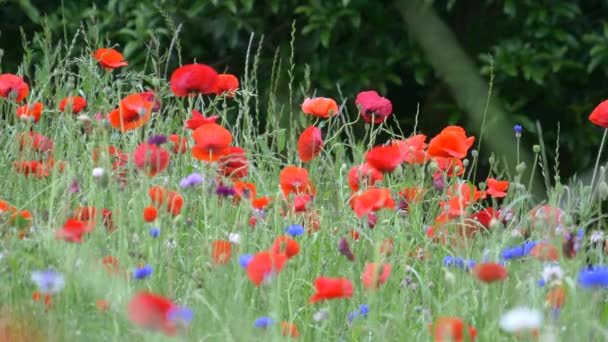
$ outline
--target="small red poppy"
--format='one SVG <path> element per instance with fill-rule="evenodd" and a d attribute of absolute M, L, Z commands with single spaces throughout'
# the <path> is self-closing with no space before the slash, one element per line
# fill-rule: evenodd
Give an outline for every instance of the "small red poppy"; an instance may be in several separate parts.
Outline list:
<path fill-rule="evenodd" d="M 426 136 L 422 134 L 418 134 L 404 140 L 395 140 L 392 144 L 399 146 L 402 154 L 402 160 L 410 164 L 422 164 L 427 162 L 431 158 L 424 149 L 428 146 L 423 142 L 426 140 Z"/>
<path fill-rule="evenodd" d="M 140 327 L 152 330 L 159 330 L 168 335 L 175 335 L 177 328 L 175 323 L 170 320 L 170 312 L 177 307 L 172 301 L 164 297 L 150 293 L 144 292 L 140 292 L 131 298 L 128 304 L 128 312 L 130 320 L 136 325 Z"/>
<path fill-rule="evenodd" d="M 93 231 L 93 226 L 88 225 L 81 221 L 73 219 L 68 219 L 64 225 L 60 230 L 56 232 L 56 238 L 65 240 L 69 242 L 82 243 L 82 237 L 87 233 Z"/>
<path fill-rule="evenodd" d="M 464 330 L 468 330 L 468 336 L 472 342 L 475 341 L 477 333 L 476 329 L 470 326 L 466 326 L 460 318 L 442 316 L 438 318 L 432 325 L 429 325 L 429 329 L 432 333 L 435 342 L 445 342 L 449 341 L 460 342 L 466 341 L 466 338 Z"/>
<path fill-rule="evenodd" d="M 279 176 L 279 180 L 281 188 L 286 198 L 290 193 L 301 194 L 305 193 L 314 195 L 316 192 L 316 190 L 310 181 L 308 171 L 305 169 L 294 166 L 286 166 L 281 172 Z"/>
<path fill-rule="evenodd" d="M 482 282 L 490 283 L 503 280 L 508 277 L 508 273 L 506 269 L 501 265 L 497 263 L 487 262 L 485 263 L 480 263 L 475 266 L 472 271 L 475 276 Z"/>
<path fill-rule="evenodd" d="M 22 174 L 26 176 L 30 176 L 31 175 L 37 178 L 44 178 L 50 176 L 50 167 L 46 164 L 42 162 L 34 161 L 16 161 L 13 165 L 16 172 Z"/>
<path fill-rule="evenodd" d="M 391 195 L 390 189 L 384 188 L 371 188 L 366 191 L 352 198 L 351 203 L 352 208 L 357 216 L 361 217 L 373 211 L 377 211 L 383 208 L 390 209 L 395 209 L 395 203 Z"/>
<path fill-rule="evenodd" d="M 488 178 L 486 182 L 487 186 L 486 194 L 487 194 L 495 198 L 501 198 L 506 196 L 507 194 L 506 192 L 509 187 L 509 182 L 507 181 L 499 181 L 493 178 Z"/>
<path fill-rule="evenodd" d="M 23 101 L 27 96 L 29 92 L 29 87 L 24 81 L 22 77 L 7 73 L 0 75 L 0 97 L 6 98 L 12 100 L 16 103 Z"/>
<path fill-rule="evenodd" d="M 298 254 L 300 250 L 300 246 L 298 242 L 286 236 L 280 236 L 275 239 L 271 249 L 273 253 L 278 254 L 285 254 L 287 257 L 289 259 Z"/>
<path fill-rule="evenodd" d="M 302 111 L 306 114 L 322 118 L 327 118 L 338 115 L 339 110 L 336 101 L 330 98 L 320 97 L 315 98 L 306 98 L 302 105 Z"/>
<path fill-rule="evenodd" d="M 598 105 L 592 112 L 589 117 L 589 120 L 596 125 L 604 128 L 608 128 L 608 100 L 605 100 Z M 0 95 L 1 93 L 1 87 L 0 85 Z"/>
<path fill-rule="evenodd" d="M 212 259 L 216 265 L 222 265 L 228 263 L 231 257 L 232 245 L 231 241 L 221 240 L 216 240 L 212 242 Z"/>
<path fill-rule="evenodd" d="M 42 111 L 44 107 L 42 103 L 36 102 L 36 103 L 29 105 L 28 104 L 18 107 L 16 111 L 16 114 L 18 118 L 25 121 L 29 120 L 33 120 L 33 122 L 37 122 L 40 120 Z"/>
<path fill-rule="evenodd" d="M 108 48 L 102 48 L 95 51 L 94 57 L 99 63 L 102 67 L 108 71 L 124 66 L 128 65 L 128 61 L 124 61 L 124 57 L 121 53 L 114 49 Z"/>
<path fill-rule="evenodd" d="M 297 146 L 298 152 L 300 159 L 304 162 L 308 162 L 315 158 L 321 151 L 323 147 L 323 141 L 321 133 L 321 130 L 313 126 L 310 126 L 302 132 L 298 140 Z"/>
<path fill-rule="evenodd" d="M 442 130 L 442 132 L 430 140 L 427 152 L 434 157 L 452 157 L 460 159 L 466 157 L 467 152 L 474 142 L 475 138 L 473 137 L 466 137 L 465 130 L 459 126 L 448 126 Z"/>
<path fill-rule="evenodd" d="M 403 152 L 399 145 L 395 144 L 391 144 L 387 146 L 377 146 L 371 149 L 366 153 L 365 158 L 367 163 L 374 168 L 379 171 L 384 172 L 391 172 L 398 166 L 403 162 Z"/>
<path fill-rule="evenodd" d="M 203 125 L 208 124 L 212 124 L 216 123 L 217 119 L 219 119 L 219 116 L 212 116 L 206 117 L 201 113 L 193 109 L 192 114 L 192 118 L 184 121 L 185 126 L 187 129 L 194 130 Z"/>
<path fill-rule="evenodd" d="M 217 82 L 214 89 L 214 94 L 220 95 L 226 92 L 228 97 L 233 97 L 235 93 L 239 86 L 239 80 L 234 75 L 230 74 L 218 74 L 217 78 Z"/>
<path fill-rule="evenodd" d="M 52 139 L 41 134 L 33 132 L 29 132 L 27 133 L 17 133 L 17 139 L 19 142 L 21 151 L 26 150 L 33 150 L 42 153 L 47 152 L 51 152 L 53 148 L 53 143 Z"/>
<path fill-rule="evenodd" d="M 326 300 L 344 298 L 348 298 L 352 297 L 353 293 L 353 286 L 350 280 L 345 278 L 338 278 L 318 277 L 314 282 L 316 293 L 309 298 L 310 304 Z"/>
<path fill-rule="evenodd" d="M 136 149 L 133 154 L 133 161 L 136 166 L 150 176 L 154 176 L 166 169 L 169 163 L 170 155 L 168 151 L 153 144 L 141 143 Z"/>
<path fill-rule="evenodd" d="M 61 100 L 59 107 L 59 108 L 61 112 L 65 112 L 67 108 L 68 109 L 69 109 L 72 114 L 77 114 L 85 108 L 87 104 L 86 99 L 80 96 L 69 96 Z"/>
<path fill-rule="evenodd" d="M 171 91 L 177 96 L 186 96 L 199 94 L 209 94 L 214 93 L 216 85 L 218 81 L 218 73 L 211 67 L 204 64 L 188 64 L 176 69 L 172 74 L 170 80 Z"/>
<path fill-rule="evenodd" d="M 242 179 L 248 175 L 249 162 L 246 156 L 246 153 L 244 149 L 240 147 L 234 147 L 228 146 L 225 151 L 225 154 L 218 159 L 220 173 L 225 177 L 229 177 L 233 179 Z"/>
<path fill-rule="evenodd" d="M 124 132 L 138 128 L 144 125 L 149 120 L 153 103 L 149 101 L 147 96 L 142 96 L 142 94 L 131 94 L 122 99 L 118 108 L 109 113 L 106 118 L 114 128 L 119 129 Z"/>
<path fill-rule="evenodd" d="M 149 223 L 154 221 L 157 218 L 158 212 L 155 206 L 149 206 L 145 208 L 144 207 L 143 216 L 145 221 Z"/>
<path fill-rule="evenodd" d="M 283 254 L 278 254 L 268 251 L 264 251 L 256 254 L 247 266 L 247 275 L 254 285 L 257 286 L 270 279 L 281 271 L 288 258 Z"/>
<path fill-rule="evenodd" d="M 192 147 L 192 154 L 197 159 L 210 162 L 217 160 L 228 152 L 228 148 L 233 139 L 232 134 L 226 128 L 214 123 L 210 123 L 199 127 L 191 134 L 195 142 L 195 146 Z"/>
<path fill-rule="evenodd" d="M 168 140 L 172 143 L 173 147 L 171 150 L 173 154 L 183 154 L 187 152 L 188 146 L 187 138 L 183 137 L 178 136 L 180 135 L 175 134 L 171 134 L 168 138 Z"/>
<path fill-rule="evenodd" d="M 299 332 L 295 324 L 288 322 L 285 321 L 281 322 L 281 332 L 283 336 L 290 337 L 295 339 L 299 336 Z"/>
<path fill-rule="evenodd" d="M 373 186 L 379 181 L 383 181 L 383 174 L 379 171 L 374 168 L 367 163 L 357 166 L 353 166 L 349 171 L 347 177 L 349 185 L 354 192 L 358 191 L 361 187 L 366 188 L 369 186 Z"/>
<path fill-rule="evenodd" d="M 540 241 L 530 250 L 530 254 L 535 258 L 541 261 L 548 262 L 555 262 L 559 260 L 559 249 L 551 244 L 544 241 Z"/>
<path fill-rule="evenodd" d="M 390 275 L 392 269 L 390 265 L 385 263 L 370 263 L 366 265 L 365 270 L 362 276 L 362 281 L 365 288 L 369 290 L 374 290 L 378 288 L 385 283 L 387 279 Z"/>
<path fill-rule="evenodd" d="M 361 116 L 364 118 L 365 122 L 372 122 L 372 118 L 375 123 L 380 123 L 386 120 L 392 113 L 392 103 L 387 99 L 381 96 L 375 91 L 363 91 L 358 94 L 354 103 L 359 107 Z"/>
<path fill-rule="evenodd" d="M 152 186 L 149 191 L 149 195 L 154 205 L 158 208 L 165 206 L 166 210 L 174 216 L 176 216 L 180 214 L 184 201 L 183 197 L 175 191 L 165 189 L 159 186 Z"/>

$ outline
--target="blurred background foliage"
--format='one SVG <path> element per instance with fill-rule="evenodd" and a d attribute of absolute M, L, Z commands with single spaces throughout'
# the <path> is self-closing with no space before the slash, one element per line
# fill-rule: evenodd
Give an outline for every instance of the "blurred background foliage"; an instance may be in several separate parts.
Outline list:
<path fill-rule="evenodd" d="M 430 135 L 438 131 L 447 124 L 463 124 L 474 133 L 479 127 L 468 127 L 465 113 L 457 105 L 449 89 L 432 68 L 410 34 L 397 8 L 398 1 L 332 0 L 165 0 L 96 1 L 0 0 L 0 45 L 3 51 L 2 72 L 16 72 L 23 53 L 21 45 L 22 35 L 28 39 L 45 28 L 54 38 L 69 41 L 79 27 L 85 28 L 93 45 L 100 47 L 117 44 L 133 68 L 143 64 L 147 50 L 153 40 L 168 48 L 175 28 L 180 25 L 181 62 L 187 63 L 195 61 L 211 64 L 219 70 L 243 75 L 246 53 L 252 32 L 256 34 L 253 50 L 258 50 L 259 37 L 263 35 L 260 71 L 268 74 L 277 50 L 285 63 L 289 59 L 292 22 L 296 22 L 295 52 L 296 80 L 304 80 L 305 65 L 309 66 L 312 89 L 317 95 L 340 98 L 340 92 L 352 102 L 356 93 L 362 90 L 375 89 L 393 101 L 395 112 L 405 133 L 412 130 L 415 114 L 419 108 L 419 129 Z M 608 2 L 598 0 L 427 0 L 453 32 L 458 41 L 484 77 L 489 80 L 492 64 L 494 76 L 494 98 L 500 101 L 511 122 L 524 125 L 524 143 L 536 144 L 535 123 L 538 119 L 543 125 L 547 145 L 555 147 L 557 126 L 560 121 L 560 166 L 563 177 L 591 167 L 600 139 L 600 130 L 588 122 L 587 115 L 600 101 L 608 97 Z M 170 62 L 174 68 L 180 61 L 175 58 Z"/>

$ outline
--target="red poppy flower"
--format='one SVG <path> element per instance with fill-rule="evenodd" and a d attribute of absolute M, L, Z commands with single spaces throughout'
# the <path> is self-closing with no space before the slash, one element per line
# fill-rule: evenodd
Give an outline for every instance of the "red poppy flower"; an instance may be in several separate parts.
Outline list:
<path fill-rule="evenodd" d="M 80 96 L 69 96 L 61 100 L 59 107 L 59 108 L 61 112 L 65 112 L 66 108 L 70 110 L 72 114 L 77 114 L 85 108 L 87 104 L 86 99 Z"/>
<path fill-rule="evenodd" d="M 375 123 L 380 123 L 386 120 L 392 113 L 392 103 L 387 99 L 381 96 L 375 91 L 363 91 L 358 94 L 354 103 L 359 107 L 361 116 L 364 118 L 365 122 L 371 122 L 373 117 Z"/>
<path fill-rule="evenodd" d="M 149 120 L 153 103 L 147 100 L 147 97 L 140 94 L 131 94 L 122 99 L 120 103 L 119 108 L 114 110 L 107 115 L 106 118 L 114 128 L 120 129 L 123 132 L 141 127 Z"/>
<path fill-rule="evenodd" d="M 476 329 L 470 326 L 466 326 L 460 318 L 450 317 L 440 317 L 431 325 L 429 325 L 429 330 L 431 330 L 435 342 L 448 342 L 446 341 L 460 342 L 468 340 L 467 336 L 471 341 L 475 341 L 477 333 Z M 464 332 L 465 326 L 468 332 L 466 337 Z"/>
<path fill-rule="evenodd" d="M 119 263 L 117 258 L 110 255 L 108 256 L 103 257 L 101 261 L 103 266 L 109 274 L 115 274 L 119 273 L 120 269 Z"/>
<path fill-rule="evenodd" d="M 461 182 L 451 187 L 447 190 L 447 195 L 451 197 L 460 197 L 465 204 L 467 206 L 478 201 L 482 196 L 482 192 L 478 190 L 476 186 L 470 183 L 466 182 Z"/>
<path fill-rule="evenodd" d="M 399 146 L 402 154 L 402 159 L 406 162 L 413 165 L 426 163 L 430 158 L 427 152 L 424 149 L 428 146 L 423 142 L 426 140 L 426 136 L 422 134 L 418 134 L 404 140 L 395 140 L 392 144 Z"/>
<path fill-rule="evenodd" d="M 395 144 L 391 144 L 387 146 L 377 146 L 371 149 L 366 153 L 365 158 L 367 163 L 374 168 L 382 172 L 391 172 L 398 166 L 403 162 L 403 152 L 399 145 Z"/>
<path fill-rule="evenodd" d="M 362 276 L 362 281 L 365 288 L 369 290 L 374 290 L 378 288 L 385 283 L 390 274 L 392 269 L 390 265 L 386 263 L 368 263 Z"/>
<path fill-rule="evenodd" d="M 508 273 L 506 269 L 501 265 L 497 263 L 488 262 L 477 264 L 472 270 L 474 275 L 480 280 L 487 283 L 490 283 L 503 280 L 508 277 Z"/>
<path fill-rule="evenodd" d="M 548 262 L 554 262 L 559 260 L 559 252 L 558 248 L 549 243 L 544 241 L 540 241 L 530 250 L 530 254 L 535 258 L 541 261 Z"/>
<path fill-rule="evenodd" d="M 437 157 L 452 157 L 460 159 L 466 157 L 468 151 L 473 144 L 475 139 L 474 137 L 466 137 L 465 131 L 462 127 L 456 126 L 448 126 L 441 131 L 441 133 L 434 137 L 429 143 L 427 152 L 432 156 Z"/>
<path fill-rule="evenodd" d="M 487 186 L 487 190 L 485 192 L 491 196 L 495 198 L 501 198 L 506 196 L 507 194 L 506 192 L 509 187 L 509 182 L 507 181 L 499 181 L 493 178 L 488 178 L 486 182 Z"/>
<path fill-rule="evenodd" d="M 321 151 L 323 147 L 323 141 L 321 133 L 321 130 L 313 126 L 310 126 L 302 132 L 298 140 L 297 148 L 300 159 L 304 162 L 308 162 L 315 158 Z"/>
<path fill-rule="evenodd" d="M 382 181 L 383 177 L 382 173 L 371 166 L 367 163 L 357 166 L 353 166 L 349 171 L 347 177 L 349 185 L 354 193 L 357 191 L 363 186 L 365 188 L 369 186 L 374 186 L 378 181 Z"/>
<path fill-rule="evenodd" d="M 6 98 L 10 100 L 14 100 L 16 104 L 25 99 L 29 93 L 29 89 L 28 85 L 24 82 L 23 78 L 9 73 L 0 75 L 0 97 Z"/>
<path fill-rule="evenodd" d="M 565 291 L 563 286 L 559 285 L 554 287 L 550 289 L 546 297 L 546 302 L 548 303 L 552 310 L 557 310 L 561 309 L 565 301 L 566 297 L 566 291 Z"/>
<path fill-rule="evenodd" d="M 143 216 L 145 221 L 149 223 L 154 221 L 157 218 L 158 212 L 155 206 L 149 206 L 145 208 L 144 207 Z"/>
<path fill-rule="evenodd" d="M 114 49 L 108 48 L 102 48 L 95 51 L 94 57 L 102 67 L 108 71 L 124 66 L 128 65 L 128 61 L 124 61 L 124 57 L 121 53 Z"/>
<path fill-rule="evenodd" d="M 176 134 L 171 134 L 168 139 L 171 143 L 172 143 L 173 147 L 171 150 L 173 154 L 182 154 L 186 153 L 188 146 L 187 139 Z"/>
<path fill-rule="evenodd" d="M 199 94 L 209 94 L 214 93 L 216 85 L 218 81 L 218 73 L 211 67 L 204 64 L 188 64 L 176 69 L 172 74 L 170 80 L 171 91 L 177 96 L 186 96 Z"/>
<path fill-rule="evenodd" d="M 219 119 L 219 116 L 214 116 L 206 117 L 201 113 L 193 109 L 192 114 L 192 118 L 188 120 L 184 121 L 185 126 L 187 129 L 194 130 L 203 125 L 208 124 L 212 124 L 216 123 L 217 119 Z"/>
<path fill-rule="evenodd" d="M 17 133 L 17 138 L 19 142 L 21 151 L 26 150 L 31 150 L 36 151 L 42 153 L 47 152 L 51 152 L 53 148 L 53 143 L 52 139 L 45 136 L 41 134 L 33 132 L 29 132 L 27 133 Z"/>
<path fill-rule="evenodd" d="M 423 188 L 419 187 L 409 187 L 399 191 L 399 196 L 404 199 L 407 203 L 417 203 L 421 201 L 423 197 L 427 190 Z"/>
<path fill-rule="evenodd" d="M 373 211 L 377 211 L 383 208 L 391 209 L 395 209 L 395 204 L 390 192 L 390 189 L 384 188 L 371 188 L 361 194 L 354 196 L 351 201 L 351 206 L 358 217 L 362 217 L 367 214 Z"/>
<path fill-rule="evenodd" d="M 141 143 L 136 149 L 133 154 L 133 161 L 136 166 L 150 176 L 154 176 L 167 168 L 169 162 L 170 156 L 168 151 L 153 144 Z"/>
<path fill-rule="evenodd" d="M 441 172 L 445 173 L 446 177 L 453 177 L 462 175 L 464 172 L 464 168 L 463 163 L 461 159 L 454 158 L 438 157 L 434 157 L 433 160 L 437 163 L 438 169 L 434 175 L 434 179 L 437 176 L 441 176 Z"/>
<path fill-rule="evenodd" d="M 256 254 L 247 266 L 247 275 L 254 285 L 258 286 L 263 282 L 270 279 L 281 271 L 288 258 L 283 254 L 278 254 L 267 251 L 263 251 Z"/>
<path fill-rule="evenodd" d="M 230 97 L 233 97 L 235 93 L 239 86 L 239 80 L 234 75 L 230 74 L 217 74 L 217 83 L 215 84 L 214 93 L 218 95 L 225 93 Z"/>
<path fill-rule="evenodd" d="M 319 301 L 342 298 L 348 298 L 352 297 L 353 293 L 353 286 L 350 280 L 343 278 L 338 278 L 316 277 L 318 278 L 314 281 L 314 285 L 316 289 L 316 293 L 310 297 L 309 301 L 311 304 Z"/>
<path fill-rule="evenodd" d="M 294 202 L 293 206 L 295 212 L 304 212 L 307 210 L 307 206 L 311 201 L 311 196 L 308 194 L 304 194 L 302 195 L 298 195 L 294 197 Z"/>
<path fill-rule="evenodd" d="M 295 339 L 299 336 L 299 332 L 295 324 L 289 322 L 283 321 L 282 321 L 280 325 L 281 325 L 281 332 L 283 336 L 290 337 Z"/>
<path fill-rule="evenodd" d="M 608 100 L 605 100 L 598 105 L 592 112 L 589 117 L 589 120 L 596 125 L 604 128 L 608 128 Z M 2 89 L 0 84 L 0 94 L 2 94 Z"/>
<path fill-rule="evenodd" d="M 16 172 L 27 176 L 31 175 L 37 178 L 44 178 L 50 176 L 50 169 L 48 165 L 44 163 L 36 161 L 16 161 L 13 165 Z"/>
<path fill-rule="evenodd" d="M 287 257 L 289 259 L 298 254 L 300 250 L 300 246 L 298 242 L 286 236 L 278 236 L 275 240 L 272 246 L 271 251 L 275 254 L 285 254 Z"/>
<path fill-rule="evenodd" d="M 74 213 L 71 219 L 82 221 L 88 225 L 93 226 L 97 217 L 98 212 L 96 207 L 91 206 L 87 206 L 83 207 L 78 207 L 74 209 Z M 108 231 L 112 231 L 113 229 L 112 212 L 107 209 L 102 209 L 101 214 L 102 220 L 104 225 Z"/>
<path fill-rule="evenodd" d="M 62 239 L 70 242 L 81 243 L 83 235 L 93 230 L 93 226 L 88 225 L 81 221 L 73 219 L 68 219 L 64 225 L 60 230 L 56 232 L 56 238 Z"/>
<path fill-rule="evenodd" d="M 194 140 L 196 145 L 192 148 L 192 155 L 197 159 L 210 162 L 215 161 L 228 152 L 228 147 L 232 142 L 233 138 L 230 132 L 226 128 L 214 123 L 199 126 L 192 134 Z"/>
<path fill-rule="evenodd" d="M 216 240 L 212 242 L 212 259 L 216 265 L 222 265 L 228 263 L 231 257 L 232 244 L 230 241 L 222 240 Z"/>
<path fill-rule="evenodd" d="M 140 292 L 130 299 L 128 306 L 128 312 L 130 320 L 136 325 L 143 328 L 153 330 L 159 330 L 168 335 L 173 335 L 177 332 L 177 327 L 174 322 L 170 319 L 170 312 L 178 307 L 170 300 L 164 297 L 150 293 L 144 292 Z"/>
<path fill-rule="evenodd" d="M 33 122 L 39 122 L 43 108 L 43 104 L 38 102 L 30 105 L 26 104 L 17 108 L 16 113 L 17 117 L 22 120 L 33 120 Z"/>
<path fill-rule="evenodd" d="M 336 101 L 330 98 L 320 97 L 310 99 L 312 98 L 306 98 L 302 105 L 302 110 L 305 114 L 312 115 L 316 117 L 324 118 L 328 118 L 331 116 L 336 116 L 339 110 Z"/>
<path fill-rule="evenodd" d="M 158 208 L 165 206 L 166 210 L 174 216 L 176 216 L 180 214 L 184 201 L 183 197 L 175 191 L 168 190 L 163 188 L 159 186 L 153 186 L 149 191 L 149 195 L 154 205 Z"/>
<path fill-rule="evenodd" d="M 269 205 L 272 200 L 272 198 L 266 197 L 259 197 L 252 201 L 252 207 L 259 210 L 263 210 L 265 207 Z"/>
<path fill-rule="evenodd" d="M 279 178 L 280 185 L 283 192 L 286 197 L 291 193 L 300 194 L 306 193 L 314 195 L 316 191 L 309 178 L 308 170 L 294 166 L 286 166 L 281 172 Z"/>
<path fill-rule="evenodd" d="M 240 147 L 227 147 L 225 154 L 218 159 L 219 166 L 219 170 L 222 175 L 234 179 L 240 179 L 246 177 L 248 173 L 249 162 L 246 157 L 245 150 Z"/>

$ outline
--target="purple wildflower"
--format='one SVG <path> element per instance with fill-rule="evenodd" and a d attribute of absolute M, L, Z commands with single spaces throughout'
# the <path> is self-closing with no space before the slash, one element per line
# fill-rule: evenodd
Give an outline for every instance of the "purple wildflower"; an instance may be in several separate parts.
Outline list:
<path fill-rule="evenodd" d="M 179 185 L 183 188 L 192 187 L 203 183 L 204 179 L 202 175 L 198 173 L 192 173 L 186 177 L 181 180 Z"/>
<path fill-rule="evenodd" d="M 355 256 L 351 250 L 347 239 L 346 238 L 342 238 L 339 242 L 339 251 L 342 255 L 346 256 L 348 260 L 352 262 L 353 261 L 355 260 Z"/>
<path fill-rule="evenodd" d="M 167 142 L 167 137 L 163 135 L 153 135 L 155 136 L 150 136 L 147 141 L 148 144 L 155 145 L 159 146 Z"/>
<path fill-rule="evenodd" d="M 233 188 L 228 186 L 221 185 L 217 187 L 215 192 L 218 196 L 223 197 L 233 196 L 237 193 L 236 192 Z"/>
<path fill-rule="evenodd" d="M 49 269 L 41 271 L 36 271 L 32 272 L 31 279 L 37 286 L 39 291 L 44 294 L 55 294 L 61 291 L 65 286 L 65 280 L 63 275 L 49 268 Z"/>
<path fill-rule="evenodd" d="M 141 268 L 136 268 L 133 274 L 133 275 L 135 279 L 142 279 L 146 278 L 151 275 L 152 275 L 153 271 L 153 269 L 151 265 L 146 265 Z"/>

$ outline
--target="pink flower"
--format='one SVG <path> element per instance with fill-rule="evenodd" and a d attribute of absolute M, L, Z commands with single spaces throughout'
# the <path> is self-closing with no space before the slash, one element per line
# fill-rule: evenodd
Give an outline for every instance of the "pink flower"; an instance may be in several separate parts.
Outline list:
<path fill-rule="evenodd" d="M 391 101 L 381 96 L 375 91 L 363 91 L 358 94 L 354 103 L 360 107 L 360 113 L 366 122 L 372 122 L 372 116 L 375 123 L 380 123 L 386 120 L 392 113 L 392 106 Z"/>

